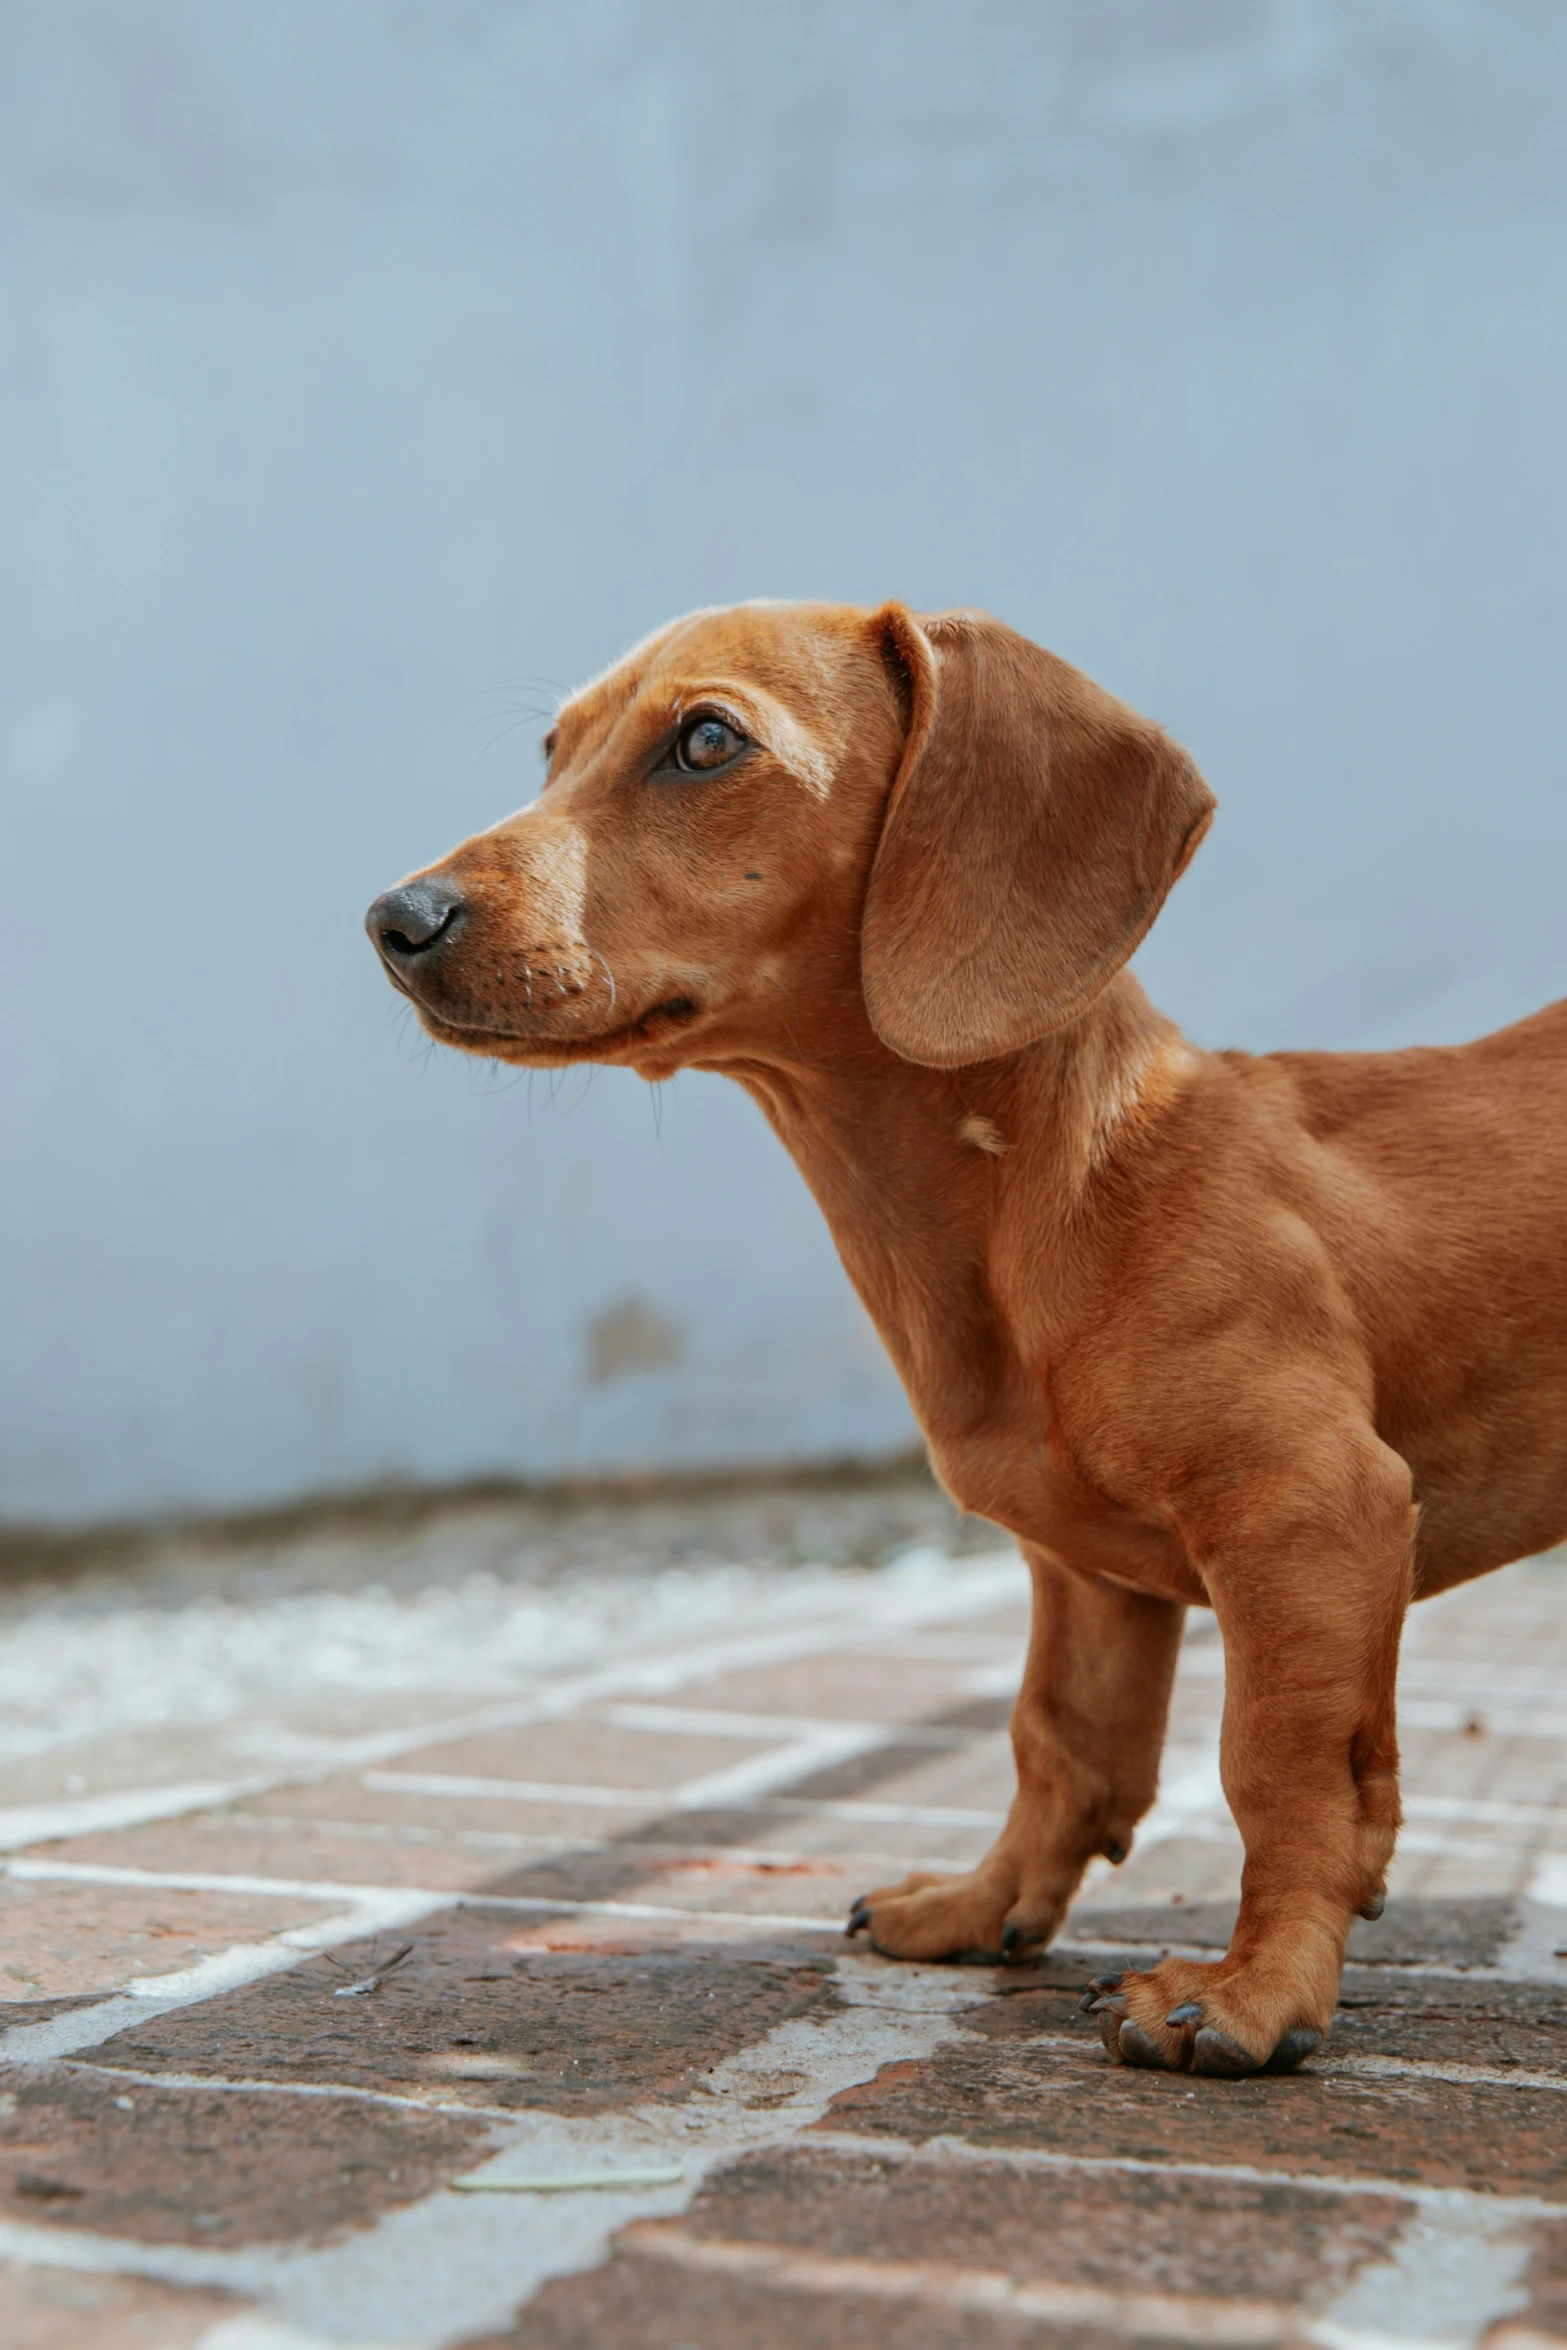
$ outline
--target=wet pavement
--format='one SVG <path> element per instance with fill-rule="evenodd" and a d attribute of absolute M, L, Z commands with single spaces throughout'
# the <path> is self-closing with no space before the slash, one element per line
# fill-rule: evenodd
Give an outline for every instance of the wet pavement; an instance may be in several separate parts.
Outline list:
<path fill-rule="evenodd" d="M 1125 1866 L 1097 1864 L 1054 1951 L 1020 1969 L 897 1967 L 841 1937 L 852 1897 L 907 1867 L 965 1867 L 991 1840 L 1012 1788 L 1005 1724 L 1027 1623 L 1021 1563 L 917 1480 L 551 1509 L 499 1500 L 424 1516 L 302 1525 L 246 1546 L 189 1536 L 58 1562 L 0 1588 L 0 2331 L 4 2350 L 564 2350 L 1232 2344 L 1527 2350 L 1567 2341 L 1567 1559 L 1530 1562 L 1415 1611 L 1400 1691 L 1408 1818 L 1383 1921 L 1357 1928 L 1332 2041 L 1298 2076 L 1228 2083 L 1115 2069 L 1076 2002 L 1087 1975 L 1172 1948 L 1212 1954 L 1233 1917 L 1241 1857 L 1216 1774 L 1223 1661 L 1210 1617 L 1190 1619 L 1160 1799 Z"/>

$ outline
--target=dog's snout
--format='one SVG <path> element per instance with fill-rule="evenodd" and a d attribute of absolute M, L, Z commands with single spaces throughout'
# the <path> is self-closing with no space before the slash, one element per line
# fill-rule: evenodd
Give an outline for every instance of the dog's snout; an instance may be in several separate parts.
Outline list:
<path fill-rule="evenodd" d="M 450 883 L 428 875 L 387 892 L 374 902 L 366 917 L 366 929 L 381 955 L 393 965 L 401 965 L 448 940 L 461 922 L 466 907 L 461 892 Z"/>

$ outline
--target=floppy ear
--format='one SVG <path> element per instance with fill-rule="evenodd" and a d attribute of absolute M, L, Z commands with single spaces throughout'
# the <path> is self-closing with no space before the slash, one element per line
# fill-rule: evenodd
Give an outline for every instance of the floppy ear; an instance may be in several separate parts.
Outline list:
<path fill-rule="evenodd" d="M 904 756 L 890 793 L 862 916 L 862 979 L 872 1024 L 884 1042 L 906 1059 L 936 1067 L 959 1066 L 1009 1053 L 1076 1019 L 1135 951 L 1208 826 L 1216 802 L 1190 759 L 1163 733 L 1066 664 L 987 615 L 956 612 L 919 621 L 895 604 L 876 616 L 884 651 L 904 681 L 910 713 Z"/>

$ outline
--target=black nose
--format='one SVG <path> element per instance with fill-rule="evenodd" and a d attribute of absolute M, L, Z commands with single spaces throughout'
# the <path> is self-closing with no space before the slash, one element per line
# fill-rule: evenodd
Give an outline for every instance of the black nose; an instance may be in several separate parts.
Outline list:
<path fill-rule="evenodd" d="M 449 883 L 434 877 L 423 877 L 384 894 L 373 903 L 366 917 L 366 929 L 381 955 L 395 965 L 427 952 L 452 935 L 461 922 L 465 907 L 461 893 Z"/>

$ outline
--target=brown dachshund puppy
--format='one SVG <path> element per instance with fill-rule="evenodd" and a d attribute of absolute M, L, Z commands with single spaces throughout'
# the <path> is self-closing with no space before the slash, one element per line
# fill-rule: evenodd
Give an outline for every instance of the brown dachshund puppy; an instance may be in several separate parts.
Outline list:
<path fill-rule="evenodd" d="M 762 603 L 695 615 L 652 637 L 562 709 L 541 799 L 377 901 L 368 924 L 388 972 L 437 1041 L 527 1066 L 604 1061 L 659 1080 L 688 1065 L 727 1072 L 753 1094 L 813 1189 L 956 1502 L 1013 1532 L 1034 1577 L 1033 1637 L 1012 1724 L 1019 1792 L 997 1845 L 967 1876 L 914 1876 L 865 1896 L 849 1922 L 890 1956 L 1017 1955 L 1050 1940 L 1091 1857 L 1123 1858 L 1153 1797 L 1185 1606 L 1215 1609 L 1228 1661 L 1221 1772 L 1247 1850 L 1238 1926 L 1220 1963 L 1175 1959 L 1100 1985 L 1099 2026 L 1121 2060 L 1228 2075 L 1296 2065 L 1329 2031 L 1350 1920 L 1377 1914 L 1400 1819 L 1394 1680 L 1406 1606 L 1567 1535 L 1567 1003 L 1467 1047 L 1374 1055 L 1212 1054 L 1191 1048 L 1124 969 L 1210 822 L 1213 799 L 1189 758 L 1161 732 L 1062 662 L 985 616 Z"/>

